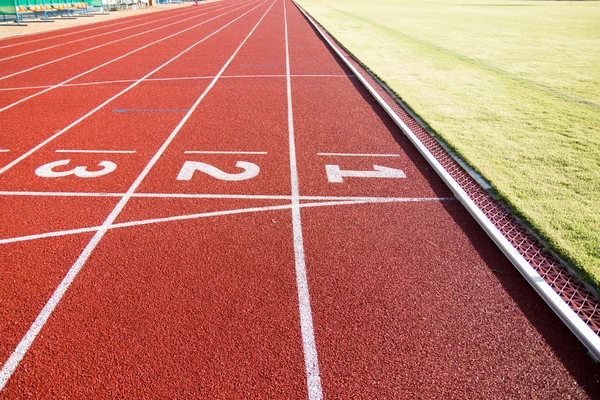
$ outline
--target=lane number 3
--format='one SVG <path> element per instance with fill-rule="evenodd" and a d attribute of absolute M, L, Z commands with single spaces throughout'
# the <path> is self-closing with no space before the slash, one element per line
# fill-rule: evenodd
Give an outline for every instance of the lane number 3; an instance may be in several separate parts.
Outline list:
<path fill-rule="evenodd" d="M 117 166 L 115 163 L 108 161 L 101 161 L 98 165 L 99 169 L 88 170 L 88 166 L 77 166 L 73 169 L 61 171 L 54 171 L 59 167 L 68 165 L 71 160 L 60 160 L 44 164 L 35 170 L 35 175 L 46 178 L 54 178 L 63 177 L 71 175 L 74 175 L 81 178 L 92 178 L 106 175 L 116 170 Z"/>

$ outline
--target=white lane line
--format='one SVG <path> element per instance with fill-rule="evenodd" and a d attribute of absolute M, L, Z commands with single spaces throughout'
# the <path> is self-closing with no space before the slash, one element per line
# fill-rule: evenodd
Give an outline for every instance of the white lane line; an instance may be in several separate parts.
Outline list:
<path fill-rule="evenodd" d="M 5 153 L 10 151 L 7 149 L 0 149 L 0 153 Z"/>
<path fill-rule="evenodd" d="M 282 210 L 292 209 L 292 203 L 283 205 L 273 206 L 257 207 L 209 212 L 181 215 L 168 217 L 140 220 L 108 225 L 108 229 L 112 229 L 178 221 L 220 216 L 267 211 Z M 352 205 L 382 203 L 393 203 L 419 201 L 428 201 L 432 200 L 439 201 L 439 199 L 385 198 L 367 198 L 363 199 L 357 199 L 330 201 L 311 203 L 303 203 L 298 206 L 301 208 L 308 208 L 347 205 Z M 96 232 L 103 228 L 100 226 L 89 227 L 43 233 L 10 238 L 0 239 L 0 245 L 48 238 L 72 235 L 91 232 Z M 276 200 L 290 200 L 290 195 L 285 198 Z"/>
<path fill-rule="evenodd" d="M 184 151 L 185 154 L 227 154 L 248 155 L 264 155 L 268 154 L 267 152 L 253 151 Z"/>
<path fill-rule="evenodd" d="M 112 26 L 121 25 L 130 22 L 138 22 L 147 19 L 154 18 L 153 17 L 141 18 L 132 20 L 130 19 L 111 24 L 107 24 L 87 29 L 71 32 L 64 34 L 47 37 L 42 38 L 28 41 L 15 43 L 9 45 L 1 46 L 0 45 L 0 49 L 8 48 L 17 46 L 27 44 L 48 40 L 54 39 L 75 34 L 78 34 L 94 30 L 111 27 Z M 42 32 L 35 32 L 30 34 L 18 35 L 13 36 L 3 39 L 8 40 L 15 38 L 31 35 L 38 34 Z M 63 29 L 65 28 L 56 28 L 43 32 L 44 33 L 56 30 Z M 94 24 L 101 24 L 104 22 L 98 22 Z"/>
<path fill-rule="evenodd" d="M 398 154 L 370 154 L 362 153 L 364 154 L 356 153 L 317 153 L 317 155 L 322 156 L 339 156 L 360 157 L 400 157 L 400 155 Z"/>
<path fill-rule="evenodd" d="M 29 192 L 13 191 L 0 191 L 0 196 L 28 196 L 51 197 L 122 197 L 126 194 L 122 193 L 100 193 L 78 192 L 35 192 L 27 191 Z"/>
<path fill-rule="evenodd" d="M 292 200 L 292 217 L 294 250 L 300 319 L 304 356 L 305 368 L 309 400 L 319 400 L 323 399 L 316 343 L 315 340 L 305 259 L 301 221 L 299 185 L 297 166 L 292 103 L 291 80 L 286 0 L 284 0 L 284 20 L 286 63 L 286 73 L 288 120 L 291 188 Z"/>
<path fill-rule="evenodd" d="M 58 87 L 69 87 L 88 86 L 103 85 L 115 83 L 128 83 L 135 82 L 134 78 L 127 80 L 116 80 L 74 83 L 65 83 L 54 85 L 30 86 L 16 87 L 0 88 L 0 91 L 11 91 L 37 89 L 44 89 Z M 198 80 L 213 79 L 215 76 L 197 76 L 193 77 L 182 77 L 160 78 L 149 78 L 144 82 L 174 81 L 185 80 Z M 285 74 L 278 75 L 276 74 L 266 74 L 264 75 L 223 75 L 220 79 L 234 79 L 257 78 L 286 78 Z M 291 77 L 329 77 L 352 78 L 356 78 L 355 76 L 345 75 L 330 75 L 306 74 L 304 75 L 291 75 Z"/>
<path fill-rule="evenodd" d="M 64 42 L 46 47 L 26 52 L 21 53 L 3 58 L 0 58 L 0 62 L 4 61 L 43 51 L 51 49 L 58 47 L 75 43 L 98 37 L 115 34 L 115 33 L 134 28 L 170 19 L 176 18 L 179 16 L 177 15 L 170 16 L 150 21 L 135 25 L 129 26 L 115 30 L 86 37 L 73 40 L 68 42 Z"/>
<path fill-rule="evenodd" d="M 41 91 L 25 97 L 2 108 L 0 108 L 0 112 L 3 112 L 15 106 L 33 98 L 53 90 L 90 73 L 110 64 L 120 60 L 128 56 L 151 46 L 178 35 L 202 25 L 220 17 L 240 9 L 248 5 L 249 4 L 244 4 L 244 5 L 216 16 L 212 18 L 170 35 L 147 44 L 122 55 L 81 73 L 55 85 L 50 86 Z M 169 26 L 173 25 L 208 14 L 211 12 L 208 13 L 200 14 L 156 28 L 128 37 L 129 38 L 154 31 Z M 216 11 L 221 11 L 231 6 L 226 6 Z M 120 39 L 107 44 L 115 43 L 125 39 Z"/>
<path fill-rule="evenodd" d="M 273 6 L 275 1 L 267 10 L 254 27 L 238 47 L 211 83 L 196 101 L 190 110 L 177 126 L 143 170 L 100 227 L 56 289 L 52 295 L 0 371 L 0 392 L 1 392 L 54 310 L 95 248 L 119 215 L 135 191 L 170 144 L 202 100 L 207 94 L 230 63 Z M 262 2 L 215 31 L 211 36 L 225 28 L 266 2 Z M 186 52 L 195 46 L 198 42 L 184 51 Z"/>
<path fill-rule="evenodd" d="M 129 86 L 102 103 L 89 112 L 67 126 L 22 155 L 0 169 L 0 174 L 2 174 L 44 146 L 60 136 L 110 103 L 135 87 L 143 81 L 198 45 L 222 30 L 233 22 L 230 22 L 192 45 L 133 83 Z M 201 25 L 215 19 L 244 7 L 244 6 L 238 8 L 216 16 L 197 25 Z M 176 33 L 179 34 L 186 30 Z M 254 1 L 249 4 L 256 3 Z M 159 40 L 151 44 L 159 42 Z"/>
<path fill-rule="evenodd" d="M 292 200 L 292 195 L 257 195 L 235 194 L 212 194 L 208 193 L 202 194 L 172 193 L 134 193 L 131 197 L 140 198 L 195 199 L 243 199 L 266 200 Z M 299 196 L 299 200 L 304 201 L 361 201 L 378 202 L 383 201 L 408 202 L 443 201 L 454 200 L 454 197 L 387 197 L 365 196 Z M 61 192 L 43 192 L 21 191 L 0 191 L 0 196 L 25 196 L 52 197 L 123 197 L 127 193 Z"/>
<path fill-rule="evenodd" d="M 57 153 L 96 153 L 117 154 L 133 154 L 137 152 L 134 150 L 86 150 L 66 149 L 59 149 L 54 151 Z"/>

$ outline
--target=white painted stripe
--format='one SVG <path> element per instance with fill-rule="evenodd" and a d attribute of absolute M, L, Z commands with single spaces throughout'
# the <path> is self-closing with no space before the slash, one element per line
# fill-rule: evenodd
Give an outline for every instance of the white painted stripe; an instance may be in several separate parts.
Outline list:
<path fill-rule="evenodd" d="M 584 345 L 594 360 L 600 360 L 600 338 L 554 290 L 538 273 L 491 221 L 426 147 L 414 133 L 402 120 L 362 75 L 344 56 L 324 34 L 321 29 L 305 11 L 292 0 L 323 38 L 361 82 L 392 119 L 451 190 L 457 198 L 499 248 L 534 289 L 573 333 Z"/>
<path fill-rule="evenodd" d="M 0 153 L 5 153 L 10 151 L 6 149 L 0 149 Z"/>
<path fill-rule="evenodd" d="M 49 91 L 53 90 L 103 67 L 144 49 L 195 28 L 220 17 L 245 7 L 245 5 L 218 15 L 212 18 L 170 35 L 147 44 L 97 66 L 89 70 L 83 72 L 60 83 L 49 87 L 39 92 L 35 93 L 8 105 L 0 109 L 0 112 L 5 111 L 15 106 Z M 143 32 L 134 36 L 140 35 L 146 33 L 195 18 L 207 14 L 205 13 L 188 18 L 157 28 Z M 125 39 L 120 39 L 113 42 L 107 43 L 108 44 L 120 41 Z M 222 10 L 231 7 L 229 6 L 219 9 Z M 139 80 L 134 82 L 138 84 Z M 0 80 L 5 78 L 0 78 Z"/>
<path fill-rule="evenodd" d="M 4 80 L 36 69 L 73 57 L 90 51 L 126 40 L 149 33 L 173 25 L 174 25 L 200 16 L 204 14 L 199 14 L 191 17 L 168 24 L 132 35 L 122 38 L 107 42 L 61 57 L 18 71 L 4 76 L 0 76 L 0 80 Z"/>
<path fill-rule="evenodd" d="M 235 194 L 209 194 L 165 193 L 134 193 L 131 197 L 142 198 L 159 198 L 176 199 L 180 198 L 215 199 L 240 199 L 263 200 L 292 200 L 292 195 L 257 195 Z M 369 197 L 360 196 L 299 196 L 299 200 L 304 201 L 342 201 L 395 202 L 417 202 L 444 201 L 453 200 L 453 197 L 378 197 L 371 196 Z M 51 197 L 123 197 L 127 193 L 104 193 L 82 192 L 50 192 L 0 191 L 0 196 L 28 196 Z"/>
<path fill-rule="evenodd" d="M 99 226 L 94 226 L 96 227 L 83 228 L 50 232 L 43 233 L 10 238 L 0 239 L 0 245 L 5 244 L 43 239 L 48 238 L 65 236 L 78 234 L 83 233 L 96 232 L 102 228 Z M 1 380 L 1 374 L 0 377 Z"/>
<path fill-rule="evenodd" d="M 133 154 L 137 152 L 134 150 L 86 150 L 64 149 L 58 149 L 60 150 L 55 150 L 56 153 L 96 153 L 117 154 Z"/>
<path fill-rule="evenodd" d="M 0 196 L 28 196 L 51 197 L 122 197 L 126 194 L 122 193 L 97 193 L 75 192 L 43 192 L 21 191 L 0 191 Z"/>
<path fill-rule="evenodd" d="M 132 22 L 130 18 L 126 20 L 115 23 L 109 24 L 104 24 L 102 22 L 98 22 L 90 25 L 103 24 L 92 28 L 85 29 L 67 33 L 28 41 L 15 43 L 3 46 L 0 46 L 0 49 L 8 48 L 26 44 L 28 44 L 48 40 L 55 39 L 60 37 L 69 36 L 74 34 L 78 34 L 94 30 L 100 29 Z M 44 34 L 53 31 L 66 29 L 63 27 L 59 27 L 42 32 L 35 32 L 19 35 L 14 35 L 1 40 L 9 40 L 15 38 L 39 34 Z M 134 22 L 153 18 L 154 16 L 149 17 L 136 19 L 135 18 Z"/>
<path fill-rule="evenodd" d="M 229 154 L 248 155 L 264 155 L 268 154 L 267 152 L 253 151 L 186 151 L 183 153 L 188 154 Z"/>
<path fill-rule="evenodd" d="M 362 153 L 364 154 L 356 153 L 317 153 L 317 155 L 322 156 L 338 156 L 359 157 L 400 157 L 400 155 L 398 154 L 372 154 Z"/>
<path fill-rule="evenodd" d="M 119 215 L 135 191 L 175 137 L 185 122 L 216 82 L 219 76 L 229 64 L 266 15 L 273 5 L 271 5 L 252 30 L 235 51 L 212 82 L 205 90 L 189 111 L 153 157 L 112 211 L 99 229 L 92 238 L 52 295 L 0 371 L 0 390 L 1 392 L 54 310 L 95 248 Z M 177 55 L 174 59 L 187 52 L 207 38 L 214 35 L 260 6 L 263 2 L 242 14 Z"/>
<path fill-rule="evenodd" d="M 143 81 L 195 47 L 220 31 L 230 24 L 230 22 L 202 39 L 175 56 L 133 83 L 92 110 L 53 135 L 19 157 L 0 169 L 0 175 L 11 168 L 63 134 L 67 131 L 115 100 L 138 85 Z M 239 9 L 235 9 L 222 14 L 221 14 L 199 24 L 198 25 L 206 23 Z M 186 30 L 176 33 L 178 34 L 183 32 Z M 153 43 L 159 42 L 159 40 Z"/>
<path fill-rule="evenodd" d="M 293 205 L 292 203 L 274 206 L 257 207 L 190 214 L 126 222 L 108 225 L 108 229 L 122 228 L 153 224 L 212 217 L 267 211 L 283 210 L 292 209 Z M 299 208 L 308 208 L 347 205 L 372 204 L 375 203 L 392 203 L 420 201 L 428 201 L 433 200 L 438 201 L 441 199 L 385 198 L 360 198 L 358 199 L 342 200 L 300 204 Z M 36 240 L 54 237 L 58 237 L 98 231 L 103 227 L 101 226 L 90 227 L 58 231 L 1 239 L 0 240 L 0 245 L 26 241 Z M 284 200 L 289 200 L 291 196 L 287 196 Z M 135 194 L 130 197 L 136 197 Z"/>
<path fill-rule="evenodd" d="M 284 0 L 284 26 L 286 57 L 286 76 L 289 142 L 290 173 L 292 200 L 292 217 L 293 237 L 298 297 L 301 329 L 308 394 L 309 400 L 321 400 L 323 396 L 320 375 L 317 350 L 314 333 L 304 250 L 300 209 L 299 190 L 294 129 L 291 84 L 287 14 L 286 1 Z"/>
<path fill-rule="evenodd" d="M 43 51 L 59 47 L 64 45 L 68 45 L 90 39 L 113 34 L 119 32 L 130 29 L 155 23 L 162 21 L 179 17 L 179 15 L 173 15 L 166 17 L 162 18 L 148 21 L 140 24 L 128 26 L 126 27 L 90 36 L 77 39 L 70 41 L 64 42 L 49 46 L 26 52 L 21 53 L 3 58 L 0 58 L 0 62 Z"/>
<path fill-rule="evenodd" d="M 259 207 L 218 211 L 168 217 L 151 219 L 146 220 L 132 221 L 123 223 L 115 224 L 111 227 L 118 228 L 131 227 L 150 224 L 170 222 L 188 220 L 201 218 L 240 214 L 247 213 L 254 213 L 266 211 L 286 210 L 292 208 L 293 204 L 283 204 L 283 205 Z M 306 207 L 319 207 L 352 204 L 356 204 L 359 202 L 326 202 L 322 203 L 309 203 L 302 206 Z"/>

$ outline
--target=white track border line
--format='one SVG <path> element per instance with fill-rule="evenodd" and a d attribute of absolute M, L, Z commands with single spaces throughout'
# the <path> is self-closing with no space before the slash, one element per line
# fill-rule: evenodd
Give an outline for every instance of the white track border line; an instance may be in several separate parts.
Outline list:
<path fill-rule="evenodd" d="M 207 94 L 216 83 L 219 77 L 224 71 L 276 2 L 273 2 L 254 27 L 244 39 L 221 69 L 209 86 L 208 86 L 165 141 L 140 174 L 106 219 L 100 228 L 94 235 L 54 292 L 0 371 L 0 392 L 1 392 L 25 355 L 33 342 L 68 289 L 95 248 L 119 215 L 135 191 L 156 163 Z M 236 21 L 265 3 L 264 1 L 236 18 L 216 31 L 217 32 Z"/>
<path fill-rule="evenodd" d="M 36 146 L 0 169 L 0 175 L 4 173 L 11 168 L 35 152 L 63 134 L 70 129 L 97 112 L 99 110 L 138 85 L 147 78 L 157 72 L 195 47 L 217 33 L 239 18 L 238 17 L 192 45 L 133 83 L 129 86 L 102 103 L 90 111 Z M 220 17 L 221 16 L 237 10 L 238 9 L 234 9 L 203 22 L 201 23 L 205 23 Z M 242 8 L 257 1 L 255 0 L 239 8 Z"/>
<path fill-rule="evenodd" d="M 77 39 L 67 42 L 60 43 L 46 47 L 37 49 L 2 58 L 0 58 L 0 62 L 17 58 L 27 55 L 59 47 L 65 45 L 67 45 L 83 41 L 124 31 L 130 29 L 155 23 L 162 21 L 179 17 L 179 15 L 172 15 L 170 16 L 153 20 L 139 24 L 129 26 L 115 30 L 94 35 L 87 37 Z"/>
<path fill-rule="evenodd" d="M 187 220 L 210 217 L 267 211 L 292 209 L 293 204 L 283 204 L 285 205 L 257 207 L 209 212 L 190 214 L 134 221 L 130 221 L 123 223 L 111 224 L 108 229 L 129 227 L 159 223 Z M 299 208 L 306 208 L 347 205 L 370 204 L 393 203 L 426 202 L 435 202 L 444 201 L 444 199 L 436 198 L 366 198 L 362 199 L 358 198 L 356 199 L 340 199 L 310 203 L 303 203 L 299 204 Z M 94 226 L 41 233 L 0 239 L 0 245 L 9 244 L 19 242 L 36 240 L 55 237 L 59 237 L 84 233 L 99 231 L 103 226 Z M 292 196 L 285 196 L 285 198 L 275 199 L 271 198 L 268 200 L 290 200 Z"/>
<path fill-rule="evenodd" d="M 217 10 L 212 10 L 206 13 L 203 13 L 199 11 L 190 17 L 180 20 L 148 30 L 108 42 L 103 43 L 80 51 L 39 64 L 4 76 L 0 76 L 0 81 L 46 66 L 63 60 L 68 59 L 87 52 L 129 39 L 174 25 L 202 16 L 215 11 L 217 12 L 223 9 L 231 7 L 230 5 Z"/>
<path fill-rule="evenodd" d="M 3 112 L 19 104 L 55 89 L 64 86 L 70 82 L 124 58 L 130 55 L 163 41 L 179 35 L 229 13 L 236 11 L 248 5 L 247 3 L 241 6 L 218 15 L 217 16 L 184 29 L 149 43 L 94 67 L 59 83 L 54 85 L 48 86 L 43 90 L 32 94 L 5 106 L 0 108 L 0 112 Z M 209 13 L 204 13 L 202 14 L 198 14 L 183 20 L 178 21 L 140 33 L 126 38 L 128 38 L 164 28 L 173 25 L 203 16 Z M 218 12 L 228 8 L 231 6 L 227 6 L 214 11 Z M 135 82 L 135 80 L 129 80 L 127 81 L 112 81 L 115 82 Z M 119 40 L 107 43 L 108 45 L 124 39 L 119 39 Z M 79 85 L 84 85 L 82 84 L 75 84 L 72 86 Z M 239 6 L 239 3 L 234 4 Z"/>
<path fill-rule="evenodd" d="M 290 65 L 286 0 L 283 0 L 284 6 L 284 17 L 286 65 L 287 105 L 288 129 L 289 133 L 290 173 L 292 199 L 291 204 L 296 276 L 300 319 L 308 396 L 309 400 L 322 400 L 323 396 L 316 343 L 315 339 L 306 266 L 301 222 L 299 184 L 297 166 L 294 128 L 290 70 Z"/>
<path fill-rule="evenodd" d="M 300 10 L 329 45 L 346 65 L 357 77 L 366 88 L 409 139 L 436 172 L 453 192 L 458 199 L 504 254 L 557 315 L 586 347 L 590 355 L 597 363 L 600 359 L 600 338 L 565 302 L 512 245 L 491 221 L 429 151 L 412 131 L 401 119 L 361 74 L 354 67 L 337 48 L 323 33 L 321 29 L 307 13 L 293 0 L 296 7 Z"/>

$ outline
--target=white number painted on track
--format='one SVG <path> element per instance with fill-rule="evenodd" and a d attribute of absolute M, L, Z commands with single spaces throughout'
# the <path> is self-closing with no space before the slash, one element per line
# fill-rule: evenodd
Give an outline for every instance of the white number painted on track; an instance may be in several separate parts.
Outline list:
<path fill-rule="evenodd" d="M 191 180 L 193 175 L 196 170 L 203 172 L 219 180 L 232 181 L 241 181 L 250 179 L 255 177 L 259 174 L 260 170 L 259 166 L 249 162 L 239 161 L 236 163 L 236 167 L 243 169 L 243 172 L 231 174 L 232 173 L 227 173 L 209 164 L 192 161 L 186 161 L 183 166 L 178 175 L 176 180 Z"/>
<path fill-rule="evenodd" d="M 373 165 L 373 171 L 361 171 L 341 170 L 339 165 L 326 165 L 328 181 L 334 183 L 342 183 L 344 177 L 380 178 L 406 178 L 406 174 L 402 170 L 383 166 Z"/>
<path fill-rule="evenodd" d="M 81 178 L 92 178 L 102 176 L 110 173 L 116 170 L 117 166 L 115 163 L 108 161 L 103 161 L 97 164 L 101 169 L 93 171 L 89 171 L 87 166 L 78 166 L 70 170 L 64 171 L 53 171 L 56 167 L 68 165 L 71 160 L 58 160 L 60 161 L 51 162 L 41 166 L 35 170 L 35 174 L 41 177 L 50 178 L 66 177 L 64 176 L 74 175 Z"/>

